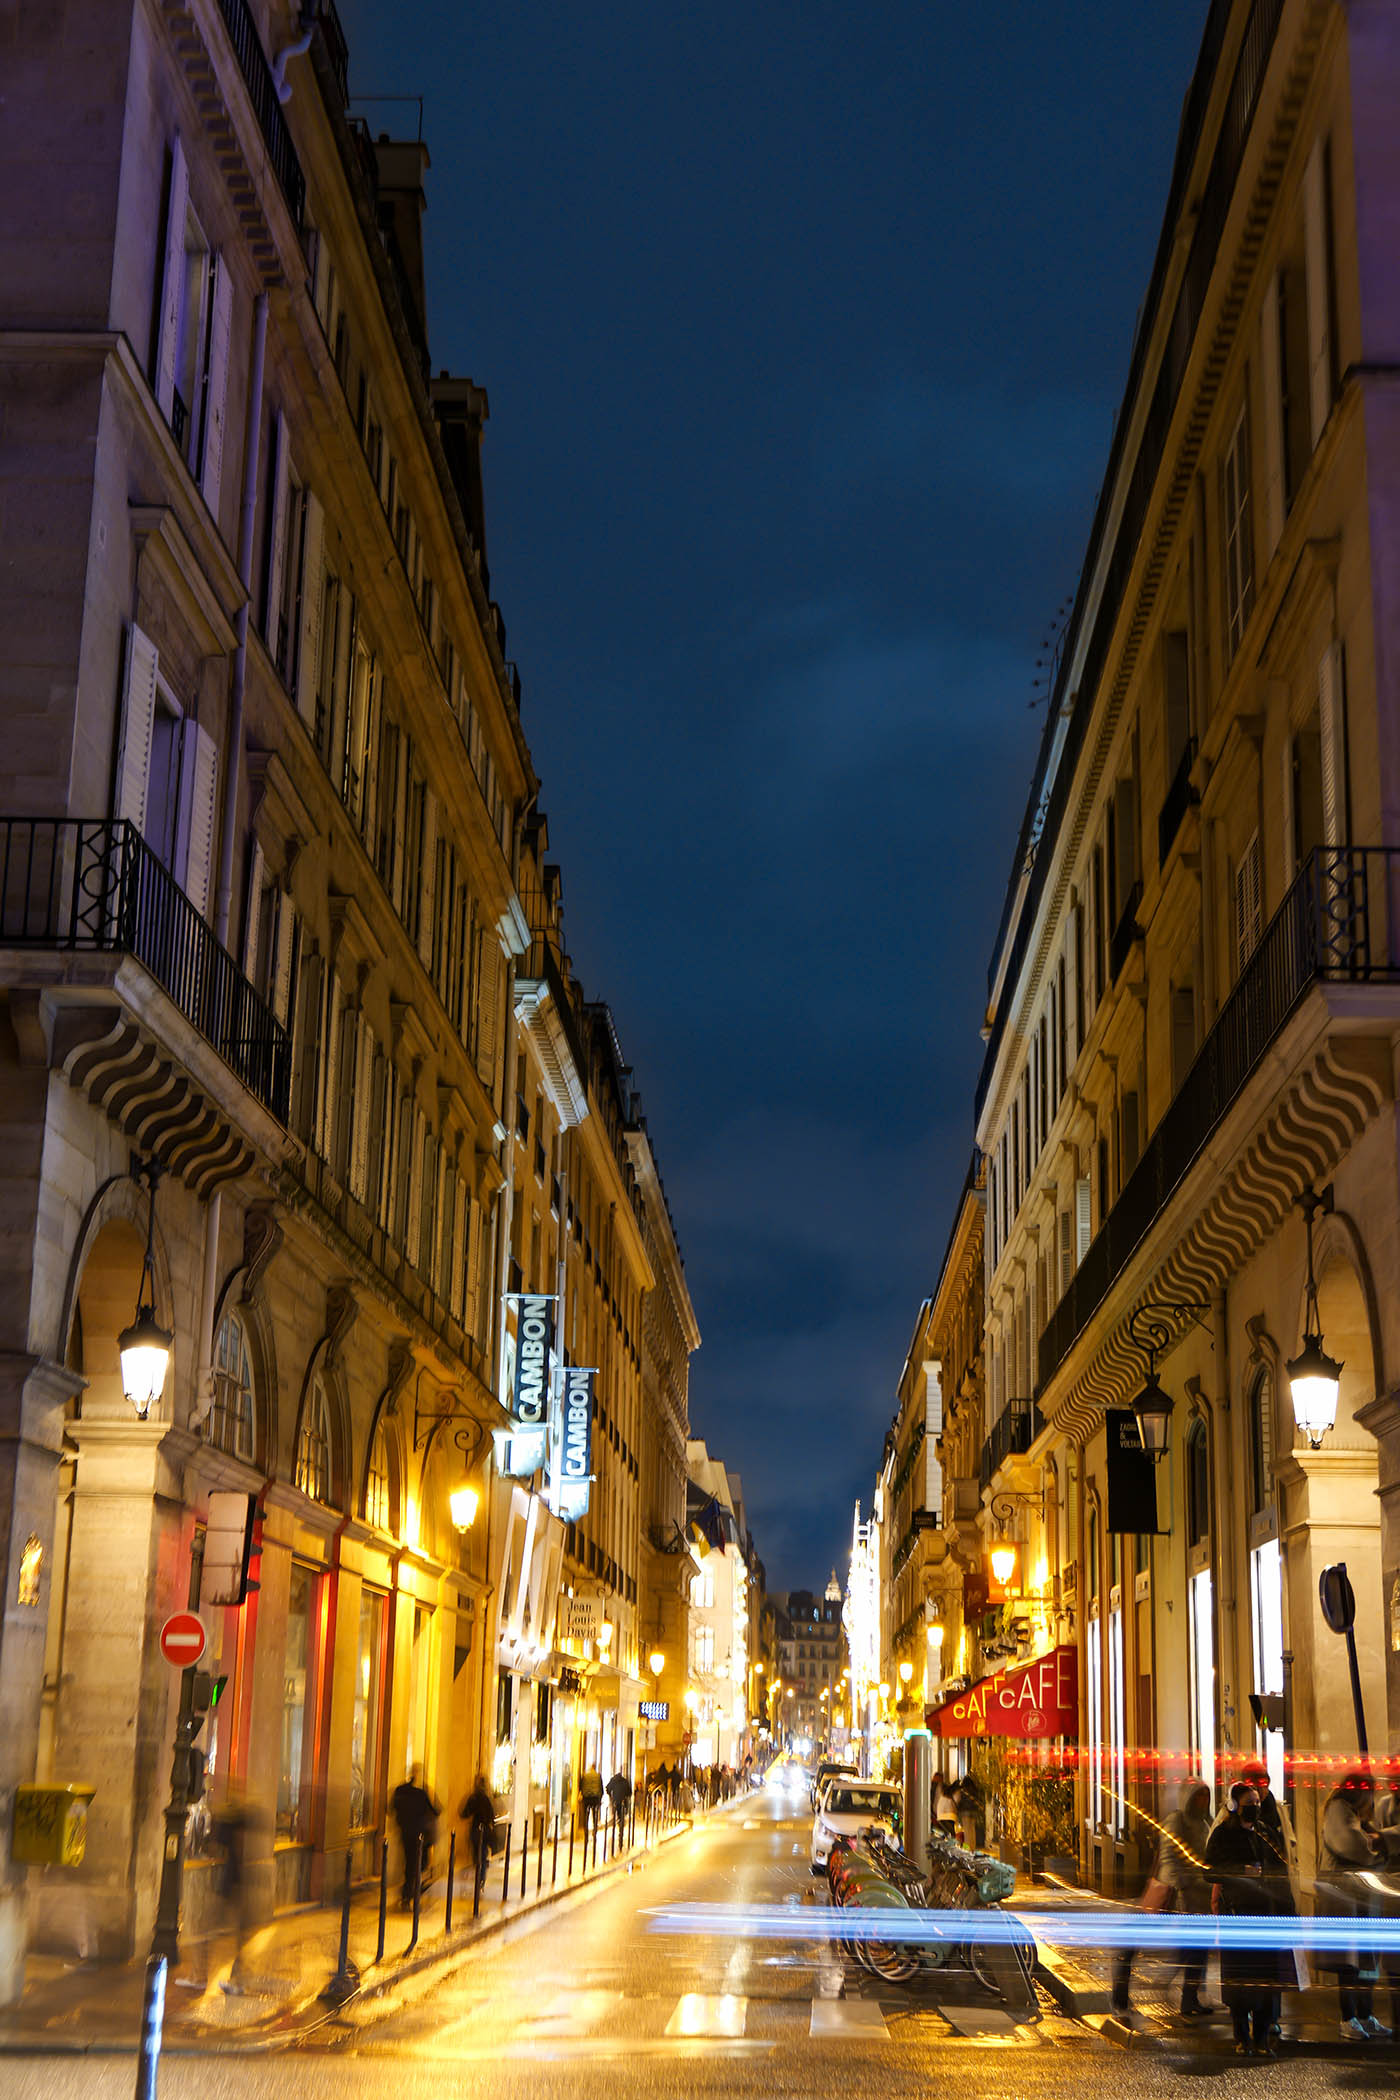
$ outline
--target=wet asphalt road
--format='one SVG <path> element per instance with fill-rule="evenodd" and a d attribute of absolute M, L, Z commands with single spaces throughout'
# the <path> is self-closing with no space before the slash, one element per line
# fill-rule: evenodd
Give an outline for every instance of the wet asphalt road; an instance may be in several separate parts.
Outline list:
<path fill-rule="evenodd" d="M 1363 2058 L 1241 2064 L 1220 2037 L 1129 2051 L 1056 2014 L 1015 2027 L 970 1976 L 946 1973 L 907 1987 L 884 1985 L 802 1936 L 803 1917 L 826 1891 L 809 1873 L 806 1794 L 795 1786 L 756 1794 L 669 1845 L 639 1869 L 520 1923 L 475 1949 L 455 1973 L 394 2004 L 323 2030 L 315 2045 L 267 2056 L 171 2057 L 161 2067 L 163 2100 L 437 2100 L 459 2095 L 505 2100 L 564 2091 L 614 2100 L 669 2100 L 698 2095 L 768 2100 L 789 2095 L 854 2100 L 936 2092 L 954 2100 L 988 2100 L 1064 2092 L 1115 2100 L 1208 2084 L 1222 2093 L 1297 2096 L 1395 2090 L 1392 2065 Z M 45 2057 L 0 2060 L 1 2100 L 123 2100 L 133 2092 L 133 2059 Z M 791 1941 L 656 1933 L 650 1913 L 684 1903 L 788 1905 L 794 1913 Z"/>

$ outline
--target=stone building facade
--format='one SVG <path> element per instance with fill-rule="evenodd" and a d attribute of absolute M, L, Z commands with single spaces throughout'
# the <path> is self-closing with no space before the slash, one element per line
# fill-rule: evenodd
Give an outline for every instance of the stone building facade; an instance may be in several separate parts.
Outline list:
<path fill-rule="evenodd" d="M 121 1955 L 145 1945 L 152 1922 L 178 1674 L 159 1658 L 157 1628 L 187 1598 L 192 1542 L 214 1488 L 256 1497 L 255 1593 L 241 1609 L 209 1609 L 210 1666 L 225 1686 L 207 1733 L 209 1809 L 245 1804 L 260 1909 L 319 1895 L 333 1858 L 377 1859 L 389 1792 L 412 1765 L 450 1803 L 502 1739 L 545 1708 L 509 1689 L 524 1622 L 500 1623 L 532 1507 L 533 1641 L 559 1684 L 551 1590 L 588 1580 L 615 1601 L 615 1684 L 637 1678 L 643 1303 L 653 1279 L 616 1041 L 605 1009 L 574 1006 L 579 1114 L 570 1126 L 515 1048 L 538 935 L 519 894 L 537 786 L 488 572 L 479 454 L 487 397 L 467 379 L 429 378 L 421 240 L 423 148 L 373 139 L 347 115 L 347 53 L 330 5 L 305 18 L 271 0 L 90 0 L 73 15 L 25 19 L 6 52 L 19 108 L 11 196 L 29 216 L 0 293 L 0 633 L 10 784 L 0 829 L 0 1063 L 6 1107 L 0 1185 L 8 1258 L 0 1310 L 0 1470 L 6 1588 L 0 1654 L 0 1999 L 16 1995 L 30 1937 Z M 498 1479 L 512 1280 L 565 1270 L 569 1361 L 599 1364 L 592 1507 L 567 1534 L 526 1483 Z M 9 1860 L 12 1790 L 34 1779 L 94 1784 L 86 1864 L 64 1879 Z M 154 1308 L 175 1339 L 165 1390 L 145 1421 L 123 1399 L 116 1338 L 134 1317 L 151 1221 L 143 1162 L 160 1164 L 150 1245 Z M 212 1878 L 205 1809 L 187 1825 L 186 1922 L 197 1930 Z M 450 1495 L 475 1484 L 480 1511 L 458 1530 Z"/>
<path fill-rule="evenodd" d="M 1196 1767 L 1221 1788 L 1244 1755 L 1268 1755 L 1311 1857 L 1320 1795 L 1292 1754 L 1346 1759 L 1357 1747 L 1343 1648 L 1319 1615 L 1318 1574 L 1339 1559 L 1352 1570 L 1370 1742 L 1396 1744 L 1400 1718 L 1395 1372 L 1400 1314 L 1390 1281 L 1400 1224 L 1394 1095 L 1400 1000 L 1395 849 L 1400 838 L 1395 535 L 1400 458 L 1392 376 L 1400 336 L 1392 235 L 1400 168 L 1390 111 L 1400 74 L 1400 38 L 1391 10 L 1310 0 L 1216 0 L 1187 98 L 1162 233 L 1083 573 L 1065 641 L 991 972 L 976 1138 L 987 1159 L 985 1500 L 1016 1489 L 1027 1565 L 1044 1563 L 1051 1592 L 1040 1638 L 1077 1646 L 1080 1712 L 1077 1812 L 1081 1867 L 1095 1883 L 1118 1887 L 1140 1869 L 1169 1779 Z M 1344 1365 L 1336 1425 L 1314 1450 L 1295 1428 L 1286 1367 L 1305 1333 L 1308 1194 L 1326 1196 L 1313 1243 L 1321 1335 Z M 1175 1404 L 1155 1479 L 1156 1517 L 1116 1495 L 1108 1454 L 1153 1367 Z M 1256 1731 L 1249 1693 L 1282 1697 L 1283 1731 Z"/>

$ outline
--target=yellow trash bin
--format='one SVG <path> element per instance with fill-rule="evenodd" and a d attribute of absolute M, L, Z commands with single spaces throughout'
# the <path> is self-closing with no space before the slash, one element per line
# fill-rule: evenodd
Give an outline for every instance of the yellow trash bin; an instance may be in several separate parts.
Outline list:
<path fill-rule="evenodd" d="M 78 1783 L 47 1785 L 23 1785 L 16 1788 L 13 1813 L 11 1856 L 15 1862 L 75 1866 L 82 1863 L 85 1854 L 87 1810 L 96 1788 Z"/>

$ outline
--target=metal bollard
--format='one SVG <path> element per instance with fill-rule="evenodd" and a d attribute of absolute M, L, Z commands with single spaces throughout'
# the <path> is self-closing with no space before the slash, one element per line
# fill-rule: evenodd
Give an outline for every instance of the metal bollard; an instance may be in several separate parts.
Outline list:
<path fill-rule="evenodd" d="M 456 1831 L 455 1826 L 450 1836 L 444 1931 L 450 1935 L 452 1928 L 455 1864 Z"/>
<path fill-rule="evenodd" d="M 576 1823 L 574 1815 L 571 1810 L 569 1834 L 568 1875 L 572 1879 L 574 1868 L 575 1833 Z"/>
<path fill-rule="evenodd" d="M 405 1952 L 411 1952 L 416 1946 L 419 1938 L 420 1926 L 424 1843 L 421 1831 L 416 1839 L 413 1884 L 412 1926 L 411 1937 Z"/>
<path fill-rule="evenodd" d="M 509 1887 L 510 1859 L 512 1836 L 512 1826 L 508 1820 L 507 1825 L 504 1852 L 502 1890 L 502 1901 L 503 1905 L 508 1899 Z"/>
<path fill-rule="evenodd" d="M 557 1878 L 559 1847 L 559 1818 L 556 1812 L 553 1829 L 552 1872 L 551 1878 L 552 1886 L 557 1882 Z"/>
<path fill-rule="evenodd" d="M 386 1834 L 382 1840 L 376 1957 L 376 1964 L 383 1961 L 385 1952 L 388 1872 L 388 1847 Z"/>
<path fill-rule="evenodd" d="M 321 1994 L 323 2000 L 335 2004 L 342 2003 L 354 1993 L 359 1983 L 359 1970 L 349 1959 L 352 1871 L 352 1852 L 348 1848 L 345 1855 L 345 1873 L 341 1912 L 338 1967 Z"/>
<path fill-rule="evenodd" d="M 526 1877 L 528 1862 L 528 1828 L 522 1830 L 522 1838 L 520 1852 L 520 1865 L 519 1896 L 522 1903 L 526 1893 Z"/>
<path fill-rule="evenodd" d="M 136 2089 L 136 2100 L 156 2100 L 159 2062 L 162 2040 L 167 1968 L 167 1957 L 152 1955 L 146 1966 Z"/>
<path fill-rule="evenodd" d="M 542 1887 L 544 1840 L 544 1816 L 541 1812 L 538 1833 L 537 1863 L 536 1894 L 540 1893 Z"/>
<path fill-rule="evenodd" d="M 485 1878 L 486 1864 L 487 1834 L 484 1825 L 478 1822 L 475 1827 L 475 1841 L 473 1919 L 479 1918 L 482 1886 Z"/>

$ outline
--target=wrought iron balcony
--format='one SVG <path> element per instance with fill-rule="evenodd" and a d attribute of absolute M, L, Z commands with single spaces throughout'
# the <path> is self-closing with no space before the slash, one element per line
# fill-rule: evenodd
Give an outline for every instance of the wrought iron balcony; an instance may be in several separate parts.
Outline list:
<path fill-rule="evenodd" d="M 979 1485 L 984 1489 L 989 1486 L 1006 1457 L 1027 1451 L 1044 1424 L 1040 1410 L 1033 1400 L 1013 1399 L 1004 1407 L 983 1444 L 979 1469 Z"/>
<path fill-rule="evenodd" d="M 240 1081 L 281 1123 L 287 1121 L 291 1050 L 286 1032 L 168 871 L 127 821 L 0 818 L 0 947 L 129 953 L 144 966 Z"/>
<path fill-rule="evenodd" d="M 263 49 L 254 19 L 246 0 L 220 0 L 220 7 L 271 161 L 296 227 L 301 228 L 305 205 L 305 180 L 283 113 L 269 63 Z"/>
<path fill-rule="evenodd" d="M 1159 866 L 1164 866 L 1188 808 L 1199 799 L 1191 785 L 1191 772 L 1197 752 L 1196 738 L 1188 738 L 1175 774 L 1159 812 L 1158 834 L 1159 838 Z"/>
<path fill-rule="evenodd" d="M 1400 894 L 1400 848 L 1318 848 L 1305 862 L 1247 962 L 1180 1087 L 1163 1115 L 1038 1341 L 1039 1387 L 1047 1384 L 1314 982 L 1400 982 L 1395 901 Z"/>

